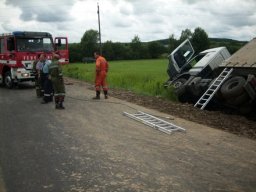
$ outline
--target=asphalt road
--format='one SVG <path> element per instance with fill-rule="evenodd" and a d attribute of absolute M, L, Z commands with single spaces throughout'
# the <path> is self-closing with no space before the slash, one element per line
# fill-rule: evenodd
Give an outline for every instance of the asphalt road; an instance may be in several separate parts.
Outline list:
<path fill-rule="evenodd" d="M 55 110 L 53 102 L 45 105 L 40 104 L 40 99 L 36 98 L 34 89 L 29 86 L 25 86 L 11 90 L 0 87 L 0 192 L 52 192 L 123 191 L 157 191 L 161 192 L 174 191 L 194 191 L 198 192 L 213 191 L 256 191 L 256 142 L 254 141 L 177 118 L 170 121 L 187 129 L 186 133 L 175 133 L 170 135 L 157 131 L 122 115 L 123 110 L 131 113 L 138 109 L 162 117 L 169 116 L 164 114 L 112 98 L 95 102 L 90 99 L 95 93 L 87 89 L 86 85 L 75 81 L 73 85 L 66 85 L 67 93 L 65 104 L 66 110 Z"/>

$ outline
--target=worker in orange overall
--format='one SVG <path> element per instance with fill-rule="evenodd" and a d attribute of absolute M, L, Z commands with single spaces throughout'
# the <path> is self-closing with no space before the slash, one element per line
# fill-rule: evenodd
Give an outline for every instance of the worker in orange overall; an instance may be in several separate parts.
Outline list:
<path fill-rule="evenodd" d="M 95 51 L 94 56 L 96 60 L 96 70 L 95 83 L 96 97 L 92 98 L 95 99 L 100 99 L 101 87 L 102 87 L 104 94 L 106 100 L 108 97 L 108 88 L 106 80 L 107 76 L 108 68 L 108 63 L 106 59 L 102 56 L 98 53 L 100 52 L 96 52 Z"/>

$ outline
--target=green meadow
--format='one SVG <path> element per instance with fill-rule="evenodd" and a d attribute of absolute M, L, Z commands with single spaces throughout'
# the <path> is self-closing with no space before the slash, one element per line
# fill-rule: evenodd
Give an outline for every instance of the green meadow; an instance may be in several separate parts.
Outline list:
<path fill-rule="evenodd" d="M 110 89 L 113 88 L 129 90 L 134 92 L 138 94 L 145 95 L 155 96 L 176 100 L 172 90 L 164 88 L 163 84 L 168 78 L 167 72 L 168 60 L 166 59 L 158 59 L 154 60 L 136 60 L 114 61 L 109 61 L 109 70 L 107 78 L 107 81 Z M 95 63 L 84 64 L 86 63 L 73 63 L 64 66 L 63 69 L 64 75 L 70 77 L 82 80 L 93 84 L 95 76 Z"/>

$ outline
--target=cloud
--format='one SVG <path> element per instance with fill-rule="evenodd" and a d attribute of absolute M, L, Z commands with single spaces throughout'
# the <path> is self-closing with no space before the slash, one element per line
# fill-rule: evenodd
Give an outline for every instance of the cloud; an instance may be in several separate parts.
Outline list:
<path fill-rule="evenodd" d="M 132 15 L 134 12 L 133 6 L 129 3 L 125 2 L 121 2 L 118 7 L 118 9 L 121 11 L 119 11 L 122 15 L 127 16 Z"/>
<path fill-rule="evenodd" d="M 7 32 L 15 30 L 31 30 L 48 31 L 57 35 L 67 35 L 71 42 L 79 42 L 85 31 L 91 29 L 98 30 L 97 2 L 99 2 L 100 8 L 101 29 L 103 42 L 108 40 L 122 42 L 129 42 L 137 34 L 142 41 L 149 41 L 167 38 L 173 33 L 175 38 L 179 38 L 182 31 L 189 28 L 192 32 L 195 28 L 200 27 L 205 30 L 209 37 L 216 37 L 231 38 L 239 40 L 249 40 L 255 36 L 256 32 L 256 0 L 250 0 L 243 1 L 237 0 L 149 0 L 72 0 L 22 0 L 0 0 L 0 9 L 1 13 L 0 20 L 0 31 Z"/>
<path fill-rule="evenodd" d="M 203 1 L 208 1 L 206 0 L 180 0 L 183 2 L 189 4 L 195 4 L 199 3 Z"/>
<path fill-rule="evenodd" d="M 253 0 L 241 1 L 231 0 L 229 1 L 205 1 L 197 4 L 197 8 L 201 14 L 207 12 L 205 19 L 202 27 L 209 30 L 210 36 L 226 37 L 231 38 L 243 40 L 248 40 L 253 37 L 247 29 L 256 29 L 256 25 L 255 21 L 256 15 L 255 8 L 256 10 L 256 2 Z M 245 35 L 245 31 L 247 31 L 249 35 Z"/>
<path fill-rule="evenodd" d="M 6 0 L 5 3 L 6 5 L 15 7 L 20 9 L 21 10 L 20 19 L 26 22 L 26 21 L 30 21 L 35 20 L 41 22 L 64 22 L 72 19 L 72 17 L 70 17 L 69 10 L 75 2 L 74 0 L 59 0 L 51 1 L 45 2 L 47 1 L 29 0 L 24 1 L 16 0 Z"/>

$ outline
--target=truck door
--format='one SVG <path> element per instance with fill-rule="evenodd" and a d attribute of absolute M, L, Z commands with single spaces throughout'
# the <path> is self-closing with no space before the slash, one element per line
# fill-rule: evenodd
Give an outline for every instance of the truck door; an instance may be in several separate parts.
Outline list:
<path fill-rule="evenodd" d="M 173 66 L 177 72 L 178 73 L 180 73 L 183 68 L 187 66 L 189 61 L 192 57 L 194 54 L 194 50 L 189 40 L 190 39 L 186 39 L 183 43 L 178 46 L 169 56 L 169 60 L 173 65 Z"/>
<path fill-rule="evenodd" d="M 60 56 L 59 62 L 62 64 L 68 64 L 69 62 L 69 56 L 68 45 L 68 41 L 67 37 L 55 37 L 54 41 L 55 51 L 58 51 Z"/>

